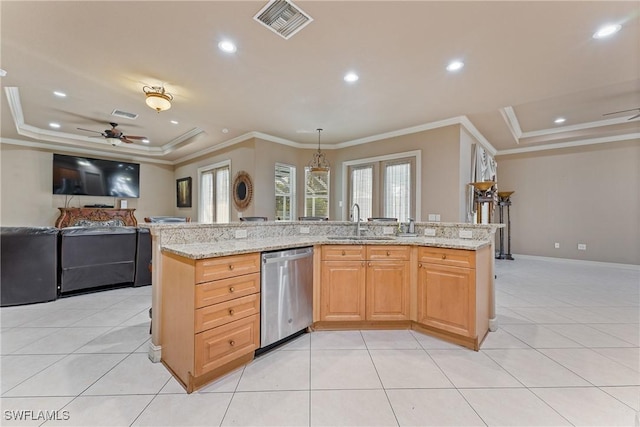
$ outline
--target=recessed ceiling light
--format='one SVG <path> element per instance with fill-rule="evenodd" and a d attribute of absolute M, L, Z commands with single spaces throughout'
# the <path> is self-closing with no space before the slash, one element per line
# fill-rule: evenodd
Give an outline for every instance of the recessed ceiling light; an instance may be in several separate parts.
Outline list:
<path fill-rule="evenodd" d="M 463 62 L 458 60 L 454 60 L 447 65 L 446 70 L 450 72 L 453 72 L 458 71 L 464 67 L 464 63 Z"/>
<path fill-rule="evenodd" d="M 141 142 L 146 144 L 150 143 L 150 140 L 145 138 L 146 139 L 142 139 Z"/>
<path fill-rule="evenodd" d="M 354 72 L 348 72 L 344 77 L 344 81 L 350 83 L 356 82 L 359 78 L 359 76 Z"/>
<path fill-rule="evenodd" d="M 237 51 L 236 45 L 232 42 L 228 40 L 224 40 L 218 43 L 218 45 L 219 49 L 225 52 L 229 53 L 233 53 Z"/>
<path fill-rule="evenodd" d="M 560 124 L 565 122 L 567 120 L 563 117 L 559 117 L 554 120 L 555 125 L 556 124 Z"/>
<path fill-rule="evenodd" d="M 66 93 L 59 91 L 54 91 L 53 94 L 58 97 L 62 97 L 63 98 L 67 96 Z"/>
<path fill-rule="evenodd" d="M 171 120 L 170 123 L 176 125 L 179 123 L 179 122 L 175 120 Z"/>
<path fill-rule="evenodd" d="M 222 134 L 223 133 L 225 134 L 229 132 L 229 129 L 225 128 L 223 128 L 222 130 Z"/>
<path fill-rule="evenodd" d="M 61 127 L 61 125 L 57 123 L 53 122 L 50 122 L 49 125 L 52 129 L 53 128 L 57 129 Z"/>
<path fill-rule="evenodd" d="M 593 38 L 598 39 L 605 38 L 610 36 L 618 32 L 623 27 L 619 24 L 608 24 L 601 27 L 593 34 Z"/>

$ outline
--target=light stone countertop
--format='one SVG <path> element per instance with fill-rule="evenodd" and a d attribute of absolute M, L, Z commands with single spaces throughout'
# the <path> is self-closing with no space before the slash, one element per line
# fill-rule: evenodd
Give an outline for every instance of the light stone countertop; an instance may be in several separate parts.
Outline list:
<path fill-rule="evenodd" d="M 349 238 L 341 239 L 329 238 L 329 236 L 286 236 L 284 237 L 228 240 L 203 243 L 169 244 L 162 246 L 162 251 L 191 259 L 203 259 L 240 254 L 318 245 L 336 244 L 371 245 L 403 245 L 433 247 L 454 249 L 471 250 L 475 251 L 491 244 L 490 240 L 482 240 L 428 237 L 398 237 L 359 239 Z"/>

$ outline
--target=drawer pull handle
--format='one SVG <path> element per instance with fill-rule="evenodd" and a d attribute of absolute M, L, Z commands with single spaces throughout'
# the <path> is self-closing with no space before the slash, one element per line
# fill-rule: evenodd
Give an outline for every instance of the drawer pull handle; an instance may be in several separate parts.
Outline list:
<path fill-rule="evenodd" d="M 234 346 L 235 345 L 235 341 L 234 340 L 230 340 L 229 343 L 230 346 Z"/>
<path fill-rule="evenodd" d="M 234 315 L 234 311 L 233 309 L 229 309 L 229 315 L 233 316 Z"/>
<path fill-rule="evenodd" d="M 229 290 L 230 293 L 232 293 L 236 290 L 235 289 L 234 287 L 230 287 Z"/>
<path fill-rule="evenodd" d="M 442 257 L 443 260 L 447 259 L 446 258 L 446 254 L 443 254 Z"/>
<path fill-rule="evenodd" d="M 233 271 L 232 270 L 234 269 L 234 266 L 233 265 L 229 265 L 229 270 Z"/>
<path fill-rule="evenodd" d="M 346 254 L 344 250 L 343 249 L 341 255 L 342 253 L 342 257 L 343 256 Z"/>

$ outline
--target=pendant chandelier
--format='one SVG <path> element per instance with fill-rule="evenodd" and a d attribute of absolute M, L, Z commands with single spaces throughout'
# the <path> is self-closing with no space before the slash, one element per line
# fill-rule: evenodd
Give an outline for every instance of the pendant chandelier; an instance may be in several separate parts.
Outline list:
<path fill-rule="evenodd" d="M 320 173 L 329 172 L 330 168 L 330 162 L 326 159 L 325 154 L 321 152 L 320 145 L 320 138 L 322 129 L 318 127 L 318 148 L 317 152 L 313 154 L 313 159 L 309 162 L 307 166 L 311 173 Z"/>

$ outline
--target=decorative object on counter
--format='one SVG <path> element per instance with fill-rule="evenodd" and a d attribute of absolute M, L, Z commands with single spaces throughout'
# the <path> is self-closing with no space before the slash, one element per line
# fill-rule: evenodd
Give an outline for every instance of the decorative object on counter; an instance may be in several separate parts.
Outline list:
<path fill-rule="evenodd" d="M 233 187 L 233 198 L 236 209 L 241 212 L 247 209 L 251 202 L 253 193 L 253 187 L 250 175 L 245 171 L 240 171 L 234 176 Z"/>
<path fill-rule="evenodd" d="M 491 223 L 491 214 L 493 210 L 494 196 L 494 190 L 493 188 L 496 183 L 495 181 L 482 181 L 480 182 L 474 182 L 470 183 L 474 188 L 474 202 L 476 206 L 477 214 L 477 222 L 480 224 L 485 223 L 482 216 L 483 204 L 487 203 L 489 207 L 486 223 Z"/>
<path fill-rule="evenodd" d="M 122 209 L 104 208 L 93 208 L 86 207 L 82 208 L 58 208 L 61 212 L 55 223 L 55 227 L 60 228 L 75 226 L 87 226 L 89 222 L 97 223 L 101 226 L 137 226 L 137 220 L 134 215 L 135 208 Z"/>
<path fill-rule="evenodd" d="M 173 100 L 173 96 L 170 93 L 166 92 L 163 86 L 144 86 L 143 91 L 146 95 L 146 104 L 151 108 L 158 112 L 165 111 L 171 108 L 171 101 Z"/>
<path fill-rule="evenodd" d="M 177 199 L 177 207 L 179 208 L 192 207 L 192 177 L 187 177 L 176 180 L 177 188 L 177 193 L 176 191 Z"/>
<path fill-rule="evenodd" d="M 308 164 L 307 166 L 312 174 L 319 173 L 328 172 L 330 169 L 330 164 L 326 158 L 324 153 L 321 152 L 320 145 L 320 137 L 322 129 L 318 127 L 318 149 L 316 153 L 314 153 L 313 158 Z"/>
<path fill-rule="evenodd" d="M 514 260 L 511 253 L 511 237 L 510 214 L 510 210 L 511 202 L 510 198 L 514 191 L 505 191 L 503 192 L 498 192 L 498 199 L 499 219 L 500 223 L 504 223 L 505 216 L 504 213 L 504 209 L 506 206 L 506 221 L 507 249 L 507 253 L 504 252 L 505 247 L 504 243 L 505 237 L 505 229 L 499 229 L 499 252 L 496 256 L 496 259 L 501 259 Z"/>

